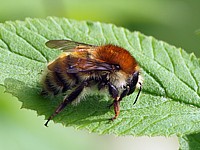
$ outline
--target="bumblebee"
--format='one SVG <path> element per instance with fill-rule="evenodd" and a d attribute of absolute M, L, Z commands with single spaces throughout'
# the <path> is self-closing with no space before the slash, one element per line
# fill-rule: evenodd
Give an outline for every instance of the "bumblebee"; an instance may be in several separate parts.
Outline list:
<path fill-rule="evenodd" d="M 140 75 L 140 70 L 138 64 L 135 59 L 128 51 L 121 47 L 110 44 L 98 46 L 86 44 L 68 40 L 51 40 L 46 43 L 46 46 L 50 48 L 62 50 L 63 52 L 58 58 L 48 64 L 46 73 L 43 80 L 43 88 L 42 93 L 48 95 L 56 95 L 60 93 L 65 94 L 64 100 L 62 102 L 56 109 L 52 115 L 48 119 L 45 124 L 45 126 L 48 126 L 48 122 L 55 116 L 61 112 L 66 106 L 72 103 L 77 103 L 82 99 L 80 98 L 84 95 L 84 91 L 88 93 L 87 91 L 93 91 L 94 88 L 101 92 L 106 90 L 113 99 L 113 103 L 115 115 L 110 119 L 112 120 L 116 119 L 120 112 L 120 101 L 126 96 L 132 94 L 135 90 L 137 85 L 139 85 L 139 91 L 135 100 L 133 104 L 135 104 L 138 98 L 142 88 L 142 83 L 143 82 L 139 81 Z M 68 91 L 72 91 L 68 94 L 66 94 Z"/>

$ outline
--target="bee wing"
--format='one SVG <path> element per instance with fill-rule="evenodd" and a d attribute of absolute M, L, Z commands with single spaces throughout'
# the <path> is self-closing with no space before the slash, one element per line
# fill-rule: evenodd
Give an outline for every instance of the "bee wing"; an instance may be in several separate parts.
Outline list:
<path fill-rule="evenodd" d="M 58 49 L 63 50 L 67 52 L 79 52 L 74 55 L 77 57 L 75 57 L 71 55 L 65 59 L 62 58 L 62 57 L 57 60 L 53 62 L 48 65 L 48 69 L 52 71 L 59 72 L 76 73 L 80 72 L 99 71 L 108 71 L 117 69 L 117 66 L 112 64 L 109 64 L 103 61 L 99 60 L 93 59 L 87 56 L 89 51 L 95 50 L 97 46 L 77 42 L 68 40 L 51 40 L 47 42 L 46 41 L 46 46 L 50 48 Z"/>
<path fill-rule="evenodd" d="M 69 52 L 79 51 L 83 51 L 89 49 L 95 48 L 96 46 L 83 43 L 81 43 L 69 40 L 49 40 L 51 41 L 47 41 L 45 44 L 46 46 L 50 48 L 57 49 Z"/>
<path fill-rule="evenodd" d="M 109 71 L 118 69 L 116 65 L 110 64 L 107 63 L 100 60 L 97 60 L 89 58 L 85 58 L 75 57 L 71 56 L 71 57 L 64 58 L 59 58 L 48 65 L 48 69 L 51 71 L 61 73 L 75 73 L 82 72 L 99 71 Z"/>
<path fill-rule="evenodd" d="M 109 64 L 105 62 L 87 58 L 88 59 L 78 58 L 78 59 L 73 57 L 70 61 L 69 64 L 69 68 L 67 70 L 68 73 L 75 73 L 82 72 L 99 71 L 108 71 L 116 69 L 115 65 Z"/>

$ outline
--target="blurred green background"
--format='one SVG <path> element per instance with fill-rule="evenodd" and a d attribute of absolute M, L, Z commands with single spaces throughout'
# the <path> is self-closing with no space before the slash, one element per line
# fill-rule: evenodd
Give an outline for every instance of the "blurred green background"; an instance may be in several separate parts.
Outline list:
<path fill-rule="evenodd" d="M 120 0 L 103 0 L 99 1 L 91 0 L 5 0 L 0 0 L 0 22 L 4 22 L 10 20 L 23 20 L 27 17 L 45 18 L 47 16 L 54 16 L 65 17 L 80 20 L 90 20 L 111 23 L 127 28 L 132 31 L 136 30 L 148 35 L 154 36 L 155 38 L 184 49 L 189 52 L 194 52 L 196 56 L 200 57 L 200 18 L 199 20 L 200 12 L 200 0 Z M 41 149 L 45 150 L 66 149 L 84 150 L 97 149 L 105 149 L 114 150 L 122 149 L 119 147 L 125 145 L 124 149 L 132 149 L 132 137 L 127 138 L 115 138 L 112 136 L 99 136 L 82 131 L 77 131 L 72 128 L 65 128 L 58 124 L 50 124 L 49 128 L 43 127 L 44 120 L 44 116 L 37 117 L 37 114 L 33 111 L 22 109 L 20 109 L 21 103 L 10 95 L 4 93 L 4 88 L 0 86 L 0 150 L 5 149 L 9 150 L 14 149 L 26 150 L 27 149 Z M 177 145 L 175 142 L 174 148 L 161 145 L 158 149 L 177 149 Z M 163 145 L 167 139 L 163 139 Z M 152 149 L 156 150 L 156 145 Z M 138 147 L 144 150 L 145 148 Z M 172 139 L 177 142 L 175 138 Z M 129 143 L 125 143 L 129 140 Z M 147 149 L 151 149 L 149 146 Z M 119 142 L 124 140 L 124 142 Z M 152 143 L 156 141 L 151 141 Z"/>

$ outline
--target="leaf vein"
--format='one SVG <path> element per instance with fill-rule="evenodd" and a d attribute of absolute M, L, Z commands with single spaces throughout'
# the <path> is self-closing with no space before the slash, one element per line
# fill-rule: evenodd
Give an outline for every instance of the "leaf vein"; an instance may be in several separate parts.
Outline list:
<path fill-rule="evenodd" d="M 12 47 L 11 49 L 9 45 L 2 37 L 1 41 L 2 39 L 2 43 L 3 41 L 5 45 L 6 44 L 8 49 L 6 50 L 8 50 L 12 53 L 19 56 L 24 57 L 30 60 L 42 63 L 45 63 L 43 61 L 37 60 L 27 56 L 22 55 L 21 53 L 17 53 L 16 51 L 12 51 Z"/>
<path fill-rule="evenodd" d="M 109 32 L 112 34 L 113 38 L 111 38 L 115 40 L 114 44 L 115 43 L 118 43 L 118 41 L 114 34 L 113 27 L 113 26 L 114 25 L 110 24 L 108 25 L 110 29 L 112 32 Z"/>
<path fill-rule="evenodd" d="M 103 33 L 103 29 L 102 24 L 101 25 L 98 21 L 97 24 L 100 28 L 100 32 L 105 42 L 103 43 L 107 42 L 107 40 Z"/>
<path fill-rule="evenodd" d="M 96 127 L 91 130 L 91 132 L 95 132 L 96 128 L 97 130 L 98 128 L 99 127 L 101 122 L 98 122 L 98 125 Z"/>
<path fill-rule="evenodd" d="M 189 67 L 183 58 L 183 56 L 181 52 L 180 51 L 180 55 L 181 55 L 185 65 L 188 70 L 188 71 L 194 80 L 197 88 L 196 91 L 198 95 L 199 97 L 200 95 L 200 93 L 198 93 L 200 87 L 198 85 L 198 81 L 191 70 L 190 71 Z"/>
<path fill-rule="evenodd" d="M 113 124 L 108 128 L 107 128 L 101 132 L 103 133 L 101 134 L 105 134 L 106 133 L 111 129 L 115 127 L 121 123 L 123 121 L 121 120 L 122 121 L 118 120 L 118 122 L 114 124 Z"/>
<path fill-rule="evenodd" d="M 142 49 L 142 45 L 141 47 L 142 43 L 139 37 L 138 32 L 136 32 L 134 33 L 138 35 L 136 37 L 139 48 L 140 52 Z"/>
<path fill-rule="evenodd" d="M 134 124 L 129 128 L 121 132 L 118 133 L 121 135 L 128 134 L 130 130 L 131 130 L 136 127 L 139 123 L 143 121 L 144 117 L 141 117 L 141 119 L 139 121 Z M 129 124 L 133 121 L 131 119 L 128 124 Z"/>
<path fill-rule="evenodd" d="M 166 119 L 170 117 L 170 115 L 166 115 L 165 117 L 161 118 L 150 123 L 144 128 L 142 128 L 144 129 L 139 132 L 140 135 L 144 134 L 147 129 L 152 126 L 159 122 L 161 122 L 161 121 Z"/>
<path fill-rule="evenodd" d="M 125 31 L 128 31 L 123 28 L 123 32 L 125 40 L 129 47 L 133 48 L 133 47 L 128 39 L 127 34 L 127 32 Z"/>
<path fill-rule="evenodd" d="M 190 85 L 180 78 L 179 78 L 175 72 L 175 64 L 173 63 L 173 59 L 171 57 L 168 53 L 168 52 L 165 47 L 166 46 L 163 46 L 165 50 L 169 57 L 173 67 L 174 73 L 173 71 L 174 74 L 177 78 L 178 79 L 182 82 L 193 91 L 196 93 L 196 90 L 191 87 Z"/>
<path fill-rule="evenodd" d="M 113 31 L 115 31 L 114 27 L 115 27 L 113 24 L 111 29 L 115 39 L 116 39 L 116 41 L 119 45 L 119 40 L 115 32 Z"/>
<path fill-rule="evenodd" d="M 150 75 L 148 76 L 151 76 L 160 86 L 163 90 L 165 95 L 167 95 L 167 94 L 166 90 L 164 86 L 158 77 L 152 74 L 148 71 L 149 70 L 144 67 L 146 66 L 141 66 L 145 71 L 146 72 Z"/>
<path fill-rule="evenodd" d="M 44 58 L 47 63 L 48 61 L 43 52 L 39 50 L 32 44 L 20 35 L 16 32 L 16 35 L 22 39 L 28 44 L 36 51 L 41 54 L 42 58 Z"/>
<path fill-rule="evenodd" d="M 52 17 L 50 17 L 50 21 L 51 19 L 52 21 L 56 26 L 57 27 L 61 30 L 59 31 L 62 31 L 62 34 L 66 37 L 64 33 L 64 30 L 60 24 L 58 24 L 58 22 Z"/>

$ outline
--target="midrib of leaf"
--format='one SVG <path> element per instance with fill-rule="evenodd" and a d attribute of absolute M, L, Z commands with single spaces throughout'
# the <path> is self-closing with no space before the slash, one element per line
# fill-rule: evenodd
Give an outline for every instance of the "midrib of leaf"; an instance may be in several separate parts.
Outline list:
<path fill-rule="evenodd" d="M 119 118 L 115 121 L 111 123 L 106 120 L 113 115 L 113 111 L 106 108 L 108 103 L 105 97 L 92 96 L 87 98 L 89 100 L 81 102 L 77 107 L 70 106 L 62 113 L 55 118 L 55 122 L 61 122 L 67 126 L 73 126 L 79 129 L 86 129 L 92 132 L 96 132 L 104 134 L 131 135 L 170 135 L 174 134 L 181 135 L 188 133 L 199 132 L 200 120 L 200 113 L 199 108 L 200 104 L 199 91 L 200 71 L 199 64 L 199 60 L 193 55 L 190 56 L 183 51 L 151 37 L 144 36 L 138 32 L 131 32 L 123 28 L 119 28 L 111 24 L 107 24 L 82 21 L 80 22 L 63 18 L 51 18 L 45 19 L 28 19 L 24 22 L 9 22 L 0 25 L 0 37 L 1 39 L 0 46 L 5 52 L 9 49 L 9 55 L 18 57 L 9 64 L 6 60 L 6 56 L 0 63 L 7 65 L 15 65 L 22 68 L 18 72 L 9 66 L 1 75 L 3 77 L 1 83 L 5 80 L 5 84 L 6 90 L 16 96 L 23 103 L 23 107 L 36 110 L 39 115 L 44 115 L 49 116 L 54 110 L 59 103 L 59 97 L 55 100 L 49 100 L 42 98 L 39 94 L 39 84 L 41 76 L 41 72 L 45 67 L 48 61 L 55 59 L 59 55 L 59 51 L 47 49 L 44 44 L 47 40 L 54 39 L 68 39 L 98 45 L 106 43 L 112 43 L 123 47 L 129 50 L 140 64 L 144 78 L 144 82 L 143 91 L 137 104 L 133 106 L 132 103 L 136 93 L 124 99 L 121 104 L 121 113 Z M 11 46 L 14 43 L 25 45 L 28 47 L 18 47 L 24 50 L 20 53 L 16 53 Z M 15 36 L 16 40 L 6 38 L 7 31 L 10 38 Z M 25 52 L 27 50 L 34 53 L 30 55 Z M 14 63 L 21 56 L 21 61 Z M 95 102 L 94 99 L 100 99 L 100 102 Z M 5 56 L 6 53 L 1 52 L 0 54 Z M 11 75 L 8 73 L 15 73 L 15 75 Z M 23 73 L 23 68 L 27 70 Z M 176 64 L 177 60 L 181 63 Z"/>
<path fill-rule="evenodd" d="M 139 55 L 141 56 L 136 59 L 141 60 L 140 62 L 140 66 L 142 66 L 142 70 L 143 69 L 151 75 L 151 77 L 155 78 L 155 79 L 166 92 L 164 93 L 168 94 L 165 96 L 174 100 L 181 101 L 190 104 L 194 104 L 194 105 L 199 107 L 199 95 L 196 90 L 187 85 L 189 84 L 185 82 L 181 79 L 175 74 L 174 74 L 164 67 L 155 61 L 153 62 L 147 58 L 143 55 Z M 186 97 L 183 97 L 183 95 L 179 98 L 180 97 L 174 97 L 177 95 L 172 95 L 173 92 L 177 90 L 179 90 L 180 95 L 181 93 L 185 94 L 185 92 L 188 92 L 187 96 L 185 95 Z M 182 89 L 174 87 L 174 90 L 170 90 L 172 84 L 169 84 L 169 82 L 177 82 L 177 87 L 181 86 L 182 88 L 184 85 L 184 89 Z M 163 79 L 162 77 L 162 73 L 166 75 L 167 74 L 168 74 L 168 78 Z M 196 86 L 196 84 L 195 82 L 193 82 L 195 85 L 192 86 Z M 189 78 L 193 77 L 191 76 L 187 77 Z M 150 64 L 150 66 L 146 66 L 149 64 Z M 154 67 L 150 68 L 148 68 L 152 66 Z M 155 73 L 153 74 L 151 74 L 151 72 Z M 170 78 L 174 80 L 171 81 Z M 196 97 L 191 97 L 191 96 L 195 96 Z M 191 101 L 187 100 L 190 99 L 191 99 Z M 196 103 L 192 103 L 195 102 L 196 100 Z M 174 86 L 176 85 L 174 84 L 173 84 Z M 143 90 L 146 91 L 146 90 L 147 89 Z M 165 81 L 168 80 L 167 82 Z M 152 71 L 150 71 L 151 69 Z M 193 80 L 194 81 L 194 78 Z"/>

